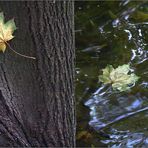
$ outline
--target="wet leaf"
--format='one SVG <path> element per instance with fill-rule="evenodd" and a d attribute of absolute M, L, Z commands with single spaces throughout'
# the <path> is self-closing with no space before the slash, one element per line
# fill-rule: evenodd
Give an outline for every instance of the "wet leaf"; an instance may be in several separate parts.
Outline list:
<path fill-rule="evenodd" d="M 78 133 L 77 138 L 77 140 L 82 139 L 87 140 L 93 137 L 92 136 L 88 131 L 80 131 L 82 132 Z"/>
<path fill-rule="evenodd" d="M 103 71 L 103 74 L 99 76 L 99 81 L 105 84 L 110 84 L 108 83 L 112 84 L 112 88 L 115 90 L 119 90 L 120 92 L 128 90 L 132 87 L 130 86 L 134 86 L 136 82 L 137 82 L 139 78 L 139 77 L 135 75 L 137 74 L 131 73 L 130 74 L 131 69 L 130 71 L 130 66 L 127 64 L 125 64 L 121 66 L 118 66 L 115 70 L 112 65 L 108 65 L 105 69 L 101 70 Z"/>
<path fill-rule="evenodd" d="M 4 52 L 6 48 L 6 42 L 14 38 L 13 34 L 12 36 L 13 32 L 17 29 L 16 28 L 15 24 L 14 19 L 9 20 L 8 22 L 4 23 L 4 16 L 2 12 L 0 14 L 0 51 Z"/>

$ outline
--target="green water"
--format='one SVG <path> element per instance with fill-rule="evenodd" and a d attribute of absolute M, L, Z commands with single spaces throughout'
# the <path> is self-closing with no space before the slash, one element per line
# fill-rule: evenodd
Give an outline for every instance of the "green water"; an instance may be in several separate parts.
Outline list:
<path fill-rule="evenodd" d="M 148 1 L 133 1 L 128 0 L 124 1 L 79 1 L 75 2 L 75 23 L 76 45 L 76 88 L 77 110 L 77 146 L 88 147 L 148 147 L 148 73 Z M 140 80 L 136 84 L 130 91 L 121 93 L 110 90 L 98 81 L 98 75 L 102 74 L 101 69 L 105 67 L 108 63 L 116 67 L 119 65 L 128 64 L 132 67 L 133 71 L 136 75 L 140 76 Z"/>

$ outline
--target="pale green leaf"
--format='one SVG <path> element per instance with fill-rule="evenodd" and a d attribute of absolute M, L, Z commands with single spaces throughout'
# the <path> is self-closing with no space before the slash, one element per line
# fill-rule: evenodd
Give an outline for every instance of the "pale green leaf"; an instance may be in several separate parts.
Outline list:
<path fill-rule="evenodd" d="M 118 66 L 115 70 L 112 65 L 108 65 L 107 67 L 103 69 L 103 74 L 99 76 L 99 81 L 104 83 L 105 84 L 110 84 L 108 83 L 112 84 L 112 87 L 114 90 L 125 91 L 131 88 L 130 87 L 130 86 L 134 86 L 137 81 L 138 81 L 139 77 L 134 74 L 135 73 L 130 73 L 130 66 L 127 64 L 125 64 L 121 66 Z"/>
<path fill-rule="evenodd" d="M 103 71 L 103 75 L 100 75 L 99 78 L 100 82 L 103 82 L 104 84 L 111 83 L 110 74 L 114 69 L 112 65 L 108 65 L 107 67 L 102 70 Z"/>

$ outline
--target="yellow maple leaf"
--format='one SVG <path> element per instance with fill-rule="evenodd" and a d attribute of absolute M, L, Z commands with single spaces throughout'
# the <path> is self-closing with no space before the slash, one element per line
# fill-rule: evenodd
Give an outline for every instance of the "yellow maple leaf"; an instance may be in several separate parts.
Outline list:
<path fill-rule="evenodd" d="M 4 16 L 2 11 L 0 14 L 0 51 L 4 52 L 6 49 L 6 45 L 7 41 L 8 41 L 14 38 L 14 36 L 12 35 L 15 30 L 16 30 L 16 26 L 14 20 L 14 19 L 9 20 L 8 22 L 4 23 Z"/>

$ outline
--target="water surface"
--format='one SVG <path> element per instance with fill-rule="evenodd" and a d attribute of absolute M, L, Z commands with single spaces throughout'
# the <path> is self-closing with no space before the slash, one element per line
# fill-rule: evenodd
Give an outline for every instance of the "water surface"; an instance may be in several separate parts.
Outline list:
<path fill-rule="evenodd" d="M 76 11 L 75 19 L 76 25 L 75 29 L 76 35 L 76 52 L 77 56 L 76 65 L 76 88 L 77 110 L 77 146 L 92 147 L 148 147 L 148 69 L 148 1 L 132 1 L 129 0 L 125 1 L 92 1 L 75 2 L 75 13 Z M 129 92 L 115 92 L 108 86 L 101 84 L 98 80 L 98 75 L 102 74 L 101 69 L 105 67 L 108 63 L 116 67 L 125 64 L 130 64 L 131 67 L 136 75 L 140 76 L 140 80 L 136 84 Z"/>

